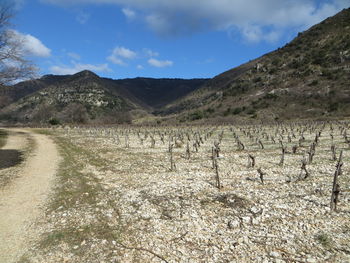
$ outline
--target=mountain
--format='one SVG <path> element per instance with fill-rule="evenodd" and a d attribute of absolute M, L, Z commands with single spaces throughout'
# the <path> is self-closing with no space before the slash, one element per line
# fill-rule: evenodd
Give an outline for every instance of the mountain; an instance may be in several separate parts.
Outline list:
<path fill-rule="evenodd" d="M 208 81 L 203 87 L 176 101 L 165 106 L 158 113 L 164 116 L 175 114 L 179 122 L 194 121 L 223 121 L 256 119 L 261 120 L 278 120 L 308 118 L 318 118 L 322 119 L 350 117 L 350 9 L 345 9 L 336 15 L 327 19 L 304 32 L 298 34 L 296 38 L 282 48 L 221 74 Z"/>
<path fill-rule="evenodd" d="M 51 122 L 90 123 L 110 123 L 129 122 L 133 116 L 147 115 L 154 110 L 187 94 L 197 89 L 207 81 L 206 79 L 195 79 L 191 80 L 173 79 L 161 79 L 141 78 L 120 80 L 116 80 L 105 78 L 101 78 L 93 72 L 86 70 L 75 74 L 62 76 L 46 75 L 39 79 L 26 81 L 17 84 L 11 87 L 2 87 L 0 90 L 0 118 L 4 121 L 27 123 L 47 122 L 51 119 Z"/>
<path fill-rule="evenodd" d="M 236 121 L 275 121 L 280 120 L 349 118 L 350 114 L 350 7 L 301 33 L 287 45 L 263 56 L 221 74 L 209 80 L 205 79 L 184 80 L 180 79 L 161 79 L 141 78 L 117 80 L 102 78 L 89 71 L 83 71 L 73 75 L 58 76 L 48 75 L 36 80 L 25 81 L 10 87 L 0 87 L 0 118 L 7 121 L 30 122 L 75 122 L 106 123 L 128 122 L 132 119 L 178 122 L 218 123 Z"/>

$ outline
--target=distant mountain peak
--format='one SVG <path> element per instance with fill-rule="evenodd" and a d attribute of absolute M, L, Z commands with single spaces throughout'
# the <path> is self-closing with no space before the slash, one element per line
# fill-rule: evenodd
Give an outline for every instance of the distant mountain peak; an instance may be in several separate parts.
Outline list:
<path fill-rule="evenodd" d="M 76 77 L 99 77 L 98 75 L 91 71 L 87 70 L 83 70 L 83 71 L 77 73 L 72 76 Z"/>

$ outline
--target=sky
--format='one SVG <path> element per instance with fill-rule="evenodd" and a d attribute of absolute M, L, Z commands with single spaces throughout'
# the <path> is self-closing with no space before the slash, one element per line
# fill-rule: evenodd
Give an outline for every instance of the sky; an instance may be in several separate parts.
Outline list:
<path fill-rule="evenodd" d="M 15 15 L 12 21 L 12 30 L 22 41 L 27 57 L 39 67 L 38 75 L 53 74 L 73 74 L 86 69 L 94 72 L 100 76 L 117 79 L 140 77 L 169 78 L 210 78 L 239 65 L 283 46 L 290 41 L 300 32 L 350 6 L 350 0 L 9 0 L 13 5 Z"/>

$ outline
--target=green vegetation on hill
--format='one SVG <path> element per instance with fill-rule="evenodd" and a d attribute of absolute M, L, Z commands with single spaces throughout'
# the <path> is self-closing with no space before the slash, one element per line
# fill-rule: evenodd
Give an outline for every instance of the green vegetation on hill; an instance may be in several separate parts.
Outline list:
<path fill-rule="evenodd" d="M 224 73 L 207 82 L 204 88 L 198 90 L 164 108 L 161 114 L 166 115 L 170 113 L 179 115 L 179 121 L 188 120 L 211 119 L 216 122 L 221 117 L 220 121 L 240 119 L 252 119 L 269 120 L 307 118 L 319 118 L 350 117 L 350 8 L 345 10 L 300 34 L 286 46 Z M 215 113 L 205 114 L 209 108 L 215 109 Z"/>

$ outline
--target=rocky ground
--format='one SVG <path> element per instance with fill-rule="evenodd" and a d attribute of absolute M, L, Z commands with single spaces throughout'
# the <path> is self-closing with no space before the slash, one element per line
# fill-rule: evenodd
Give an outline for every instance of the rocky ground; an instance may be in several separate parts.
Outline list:
<path fill-rule="evenodd" d="M 344 134 L 350 124 L 338 123 L 331 125 L 315 124 L 268 126 L 242 126 L 159 128 L 62 128 L 43 132 L 52 134 L 60 148 L 63 159 L 57 181 L 57 187 L 47 208 L 45 217 L 37 225 L 42 234 L 41 239 L 22 257 L 21 262 L 350 262 L 350 146 L 345 140 Z M 341 149 L 343 153 L 343 173 L 339 176 L 340 192 L 337 211 L 331 211 L 330 206 L 333 178 L 337 162 L 332 160 L 332 135 L 338 159 Z M 305 166 L 310 175 L 300 174 L 303 155 L 307 161 L 311 145 L 320 131 L 313 161 Z M 221 188 L 216 186 L 216 169 L 213 169 L 212 148 L 218 141 L 220 149 L 217 165 Z M 281 141 L 286 150 L 284 163 L 280 166 L 281 152 Z M 173 161 L 176 168 L 170 165 L 169 141 L 173 148 Z M 254 155 L 256 163 L 254 167 L 249 167 L 248 154 Z M 259 167 L 264 174 L 262 181 L 257 171 Z M 243 142 L 244 149 L 239 149 L 237 141 Z M 296 153 L 291 152 L 294 145 L 298 145 Z"/>

